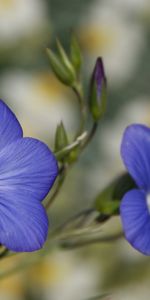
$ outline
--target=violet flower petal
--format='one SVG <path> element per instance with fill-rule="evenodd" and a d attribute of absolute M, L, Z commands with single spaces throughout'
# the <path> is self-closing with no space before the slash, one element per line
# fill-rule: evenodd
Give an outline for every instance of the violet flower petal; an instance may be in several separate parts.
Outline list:
<path fill-rule="evenodd" d="M 31 138 L 22 138 L 15 141 L 15 142 L 4 148 L 0 152 L 0 193 L 5 191 L 6 193 L 10 190 L 22 192 L 27 197 L 32 196 L 34 202 L 34 198 L 41 201 L 46 196 L 53 184 L 55 180 L 58 173 L 58 169 L 57 162 L 54 156 L 47 146 L 43 143 L 38 140 Z"/>
<path fill-rule="evenodd" d="M 8 145 L 19 138 L 22 138 L 23 134 L 21 126 L 18 121 L 15 115 L 14 114 L 5 103 L 1 100 L 0 101 L 0 149 L 1 149 L 7 145 Z"/>
<path fill-rule="evenodd" d="M 31 138 L 23 138 L 22 129 L 14 114 L 2 100 L 0 100 L 0 181 L 0 243 L 4 245 L 9 249 L 13 251 L 34 251 L 40 249 L 43 245 L 47 237 L 48 229 L 48 218 L 45 210 L 41 203 L 40 203 L 50 190 L 58 174 L 58 167 L 57 162 L 53 154 L 45 144 L 38 140 Z"/>
<path fill-rule="evenodd" d="M 125 235 L 126 238 L 131 245 L 137 250 L 146 255 L 150 255 L 150 216 L 149 209 L 147 203 L 146 195 L 143 191 L 135 189 L 126 193 L 122 200 L 120 207 L 121 218 Z"/>
<path fill-rule="evenodd" d="M 6 246 L 10 250 L 18 252 L 28 252 L 37 250 L 41 248 L 46 240 L 48 231 L 48 220 L 45 209 L 39 201 L 34 198 L 34 202 L 31 194 L 27 195 L 15 190 L 8 190 L 8 192 L 0 192 L 0 243 Z"/>
<path fill-rule="evenodd" d="M 150 191 L 150 128 L 146 127 L 147 126 L 137 124 L 133 124 L 128 127 L 125 131 L 122 142 L 121 149 L 121 155 L 123 160 L 126 167 L 138 186 L 146 192 Z"/>

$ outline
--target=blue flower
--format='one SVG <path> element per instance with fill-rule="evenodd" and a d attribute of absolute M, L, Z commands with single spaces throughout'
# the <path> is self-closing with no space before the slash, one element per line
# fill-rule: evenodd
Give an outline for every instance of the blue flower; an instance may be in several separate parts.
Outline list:
<path fill-rule="evenodd" d="M 120 210 L 122 222 L 126 238 L 133 247 L 139 251 L 146 255 L 150 255 L 150 128 L 143 125 L 133 124 L 126 129 L 123 138 L 121 148 L 121 154 L 125 165 L 139 188 L 128 191 L 124 196 L 121 203 Z"/>
<path fill-rule="evenodd" d="M 41 203 L 43 199 L 48 193 L 54 182 L 58 173 L 58 169 L 57 162 L 54 156 L 47 146 L 39 140 L 28 137 L 24 138 L 21 126 L 13 113 L 4 102 L 0 99 L 0 243 L 13 251 L 35 251 L 42 247 L 47 237 L 48 229 L 48 219 L 44 208 Z"/>

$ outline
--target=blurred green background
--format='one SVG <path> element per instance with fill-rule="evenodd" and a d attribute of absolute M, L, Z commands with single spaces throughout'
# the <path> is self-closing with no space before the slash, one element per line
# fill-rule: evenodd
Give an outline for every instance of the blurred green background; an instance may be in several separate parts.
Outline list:
<path fill-rule="evenodd" d="M 78 162 L 71 170 L 60 194 L 50 211 L 51 224 L 57 225 L 74 213 L 90 205 L 98 192 L 111 180 L 124 169 L 120 156 L 120 143 L 123 131 L 128 124 L 136 122 L 150 124 L 150 4 L 149 0 L 106 0 L 102 1 L 78 0 L 0 0 L 0 96 L 13 109 L 21 123 L 26 136 L 33 136 L 46 142 L 52 149 L 56 126 L 62 119 L 67 129 L 68 134 L 71 138 L 78 126 L 79 118 L 78 106 L 71 92 L 56 80 L 50 70 L 45 48 L 50 45 L 54 50 L 56 35 L 60 39 L 67 51 L 69 51 L 70 34 L 73 30 L 79 39 L 84 59 L 83 76 L 88 95 L 88 85 L 93 67 L 97 56 L 103 56 L 108 82 L 108 98 L 107 113 L 104 119 L 100 124 L 98 131 L 92 143 L 86 150 Z M 48 256 L 34 266 L 22 272 L 0 281 L 0 299 L 59 300 L 85 300 L 105 292 L 112 293 L 109 299 L 126 300 L 149 299 L 150 260 L 132 249 L 124 239 L 114 243 L 105 245 L 99 244 L 85 247 L 81 249 L 71 250 L 52 249 Z M 113 218 L 107 225 L 104 231 L 116 230 L 121 227 L 119 218 Z M 15 265 L 19 258 L 10 258 L 1 263 L 1 269 Z"/>

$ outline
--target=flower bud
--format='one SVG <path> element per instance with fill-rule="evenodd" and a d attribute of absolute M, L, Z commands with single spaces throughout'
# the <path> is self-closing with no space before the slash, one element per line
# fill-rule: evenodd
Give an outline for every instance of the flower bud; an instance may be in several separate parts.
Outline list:
<path fill-rule="evenodd" d="M 96 62 L 96 64 L 93 72 L 91 81 L 90 98 L 90 110 L 94 120 L 97 121 L 100 119 L 105 112 L 106 108 L 106 80 L 104 68 L 102 58 L 99 57 Z"/>
<path fill-rule="evenodd" d="M 73 65 L 75 69 L 77 74 L 79 73 L 81 68 L 82 62 L 82 57 L 80 47 L 76 38 L 73 34 L 71 40 L 71 60 Z"/>
<path fill-rule="evenodd" d="M 136 188 L 136 185 L 134 181 L 128 173 L 124 173 L 124 174 L 118 177 L 105 188 L 97 195 L 95 203 L 95 208 L 100 212 L 106 214 L 111 214 L 109 215 L 118 214 L 119 212 L 120 201 L 125 194 L 125 193 L 130 190 Z"/>
<path fill-rule="evenodd" d="M 69 75 L 70 73 L 70 77 L 74 78 L 73 79 L 74 82 L 76 78 L 76 76 L 75 71 L 73 66 L 64 49 L 58 39 L 56 41 L 57 45 L 58 53 L 61 61 L 64 67 L 68 72 Z"/>
<path fill-rule="evenodd" d="M 65 128 L 63 124 L 63 122 L 61 122 L 57 127 L 55 137 L 55 152 L 56 152 L 62 149 L 68 145 L 68 139 L 67 134 Z"/>
<path fill-rule="evenodd" d="M 66 66 L 60 59 L 51 49 L 47 48 L 47 52 L 51 67 L 56 76 L 62 83 L 66 85 L 71 86 L 73 85 L 75 80 L 75 76 L 73 72 L 70 72 L 68 68 Z"/>

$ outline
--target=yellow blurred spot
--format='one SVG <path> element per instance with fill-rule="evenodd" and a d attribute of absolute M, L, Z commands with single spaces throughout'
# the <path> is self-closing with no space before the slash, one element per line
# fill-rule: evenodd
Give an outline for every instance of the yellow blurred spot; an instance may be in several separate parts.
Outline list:
<path fill-rule="evenodd" d="M 3 9 L 4 10 L 11 9 L 15 6 L 16 2 L 16 0 L 0 0 L 0 10 Z"/>
<path fill-rule="evenodd" d="M 14 296 L 19 296 L 23 295 L 24 290 L 22 277 L 18 273 L 16 276 L 16 274 L 12 276 L 11 276 L 7 279 L 8 278 L 3 279 L 0 283 L 0 293 L 2 293 L 2 291 L 3 291 L 11 296 L 16 295 Z"/>
<path fill-rule="evenodd" d="M 60 279 L 60 272 L 61 270 L 60 265 L 57 265 L 56 261 L 51 261 L 53 260 L 47 261 L 49 260 L 43 260 L 43 261 L 39 263 L 33 267 L 27 272 L 28 278 L 30 278 L 30 280 L 37 285 L 38 284 L 44 286 L 42 285 L 52 284 L 56 282 Z"/>
<path fill-rule="evenodd" d="M 0 280 L 0 294 L 4 292 L 12 297 L 14 296 L 17 298 L 22 296 L 24 292 L 24 289 L 23 276 L 21 276 L 21 273 L 15 273 L 17 274 L 12 274 L 12 275 L 7 277 L 7 276 L 1 279 Z M 20 257 L 14 256 L 15 257 L 6 258 L 3 260 L 1 260 L 1 272 L 4 272 L 8 270 L 13 268 L 18 263 L 18 259 L 22 259 Z"/>
<path fill-rule="evenodd" d="M 114 45 L 116 42 L 117 36 L 117 32 L 116 32 L 109 27 L 104 27 L 96 25 L 92 25 L 92 26 L 83 27 L 80 29 L 79 36 L 81 43 L 82 46 L 88 51 L 92 53 L 96 51 L 94 50 L 98 50 L 104 52 L 111 49 Z"/>
<path fill-rule="evenodd" d="M 38 76 L 37 77 L 33 79 L 33 89 L 35 89 L 37 93 L 42 96 L 44 101 L 44 98 L 50 101 L 51 100 L 53 100 L 53 98 L 60 98 L 61 95 L 67 92 L 67 88 L 61 84 L 59 82 L 55 77 L 53 74 L 47 73 L 41 73 L 43 74 L 38 74 Z"/>

